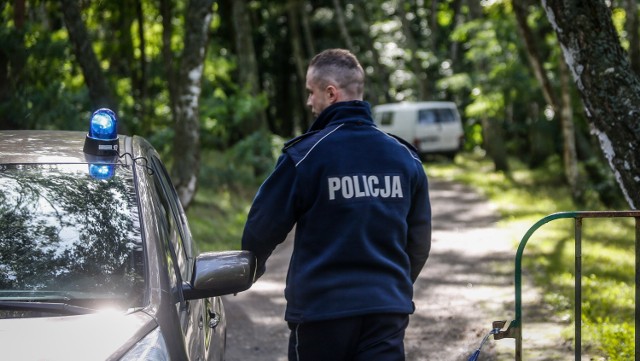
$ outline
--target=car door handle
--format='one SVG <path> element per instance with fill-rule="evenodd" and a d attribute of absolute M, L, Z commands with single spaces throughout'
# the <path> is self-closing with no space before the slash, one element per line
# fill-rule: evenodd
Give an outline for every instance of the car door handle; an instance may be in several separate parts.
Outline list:
<path fill-rule="evenodd" d="M 220 315 L 215 312 L 208 311 L 209 315 L 209 328 L 213 329 L 216 328 L 220 321 L 221 320 Z"/>

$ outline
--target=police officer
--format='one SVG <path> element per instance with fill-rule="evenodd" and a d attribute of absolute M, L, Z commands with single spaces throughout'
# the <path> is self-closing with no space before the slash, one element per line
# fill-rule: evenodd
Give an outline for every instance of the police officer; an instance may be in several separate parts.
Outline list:
<path fill-rule="evenodd" d="M 290 262 L 285 293 L 287 304 L 285 318 L 291 331 L 289 343 L 289 360 L 318 361 L 361 360 L 404 360 L 404 336 L 413 308 L 413 286 L 428 257 L 431 243 L 431 213 L 426 175 L 414 148 L 403 141 L 378 130 L 372 120 L 370 105 L 363 101 L 364 72 L 355 55 L 344 49 L 329 49 L 318 54 L 310 62 L 307 73 L 306 86 L 309 93 L 307 104 L 317 118 L 306 133 L 287 142 L 273 172 L 260 187 L 249 213 L 242 240 L 242 249 L 254 251 L 258 260 L 258 277 L 265 273 L 265 262 L 277 245 L 284 241 L 288 233 L 296 225 L 293 254 Z"/>

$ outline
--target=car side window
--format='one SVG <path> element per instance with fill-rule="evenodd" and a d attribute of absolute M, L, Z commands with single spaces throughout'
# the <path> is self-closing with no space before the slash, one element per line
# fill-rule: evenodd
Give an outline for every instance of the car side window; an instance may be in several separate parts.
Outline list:
<path fill-rule="evenodd" d="M 159 215 L 158 220 L 161 223 L 159 229 L 160 234 L 159 235 L 165 246 L 165 258 L 167 261 L 167 269 L 170 283 L 172 287 L 172 290 L 176 298 L 181 298 L 180 294 L 181 280 L 178 276 L 177 271 L 179 269 L 176 264 L 176 256 L 172 249 L 173 247 L 169 241 L 170 237 L 168 232 L 170 228 L 169 221 L 171 217 L 170 212 L 164 199 L 162 199 L 162 195 L 158 192 L 161 198 L 161 204 L 158 205 L 158 210 L 157 214 Z"/>
<path fill-rule="evenodd" d="M 188 250 L 184 245 L 183 233 L 181 230 L 182 226 L 178 208 L 175 197 L 175 192 L 171 193 L 166 189 L 173 189 L 167 177 L 166 170 L 160 161 L 154 156 L 151 157 L 155 172 L 155 185 L 159 194 L 162 206 L 164 209 L 164 216 L 169 234 L 170 242 L 174 252 L 182 280 L 186 281 L 190 279 L 191 273 Z"/>

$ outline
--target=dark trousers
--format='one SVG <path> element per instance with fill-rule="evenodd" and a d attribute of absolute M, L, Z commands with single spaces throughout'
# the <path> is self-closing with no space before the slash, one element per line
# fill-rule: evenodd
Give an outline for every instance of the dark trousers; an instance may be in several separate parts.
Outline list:
<path fill-rule="evenodd" d="M 404 346 L 404 340 L 405 330 L 409 322 L 409 315 L 399 314 L 374 314 L 348 318 L 315 322 L 295 323 L 289 323 L 290 333 L 288 356 L 290 361 L 405 361 Z"/>

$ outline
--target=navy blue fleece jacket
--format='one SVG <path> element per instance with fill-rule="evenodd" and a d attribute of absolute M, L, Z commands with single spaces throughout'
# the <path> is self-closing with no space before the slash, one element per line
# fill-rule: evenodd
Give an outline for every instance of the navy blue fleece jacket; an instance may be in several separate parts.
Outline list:
<path fill-rule="evenodd" d="M 290 230 L 296 225 L 293 255 L 290 262 L 285 293 L 287 304 L 285 319 L 290 322 L 301 322 L 333 319 L 373 313 L 398 313 L 409 314 L 413 312 L 413 283 L 427 260 L 431 243 L 431 214 L 427 179 L 421 163 L 411 146 L 379 130 L 373 123 L 369 104 L 361 101 L 337 102 L 322 112 L 307 133 L 286 143 L 274 171 L 259 189 L 249 214 L 242 240 L 242 248 L 257 254 L 260 275 L 264 272 L 266 260 L 277 245 L 283 242 Z"/>

